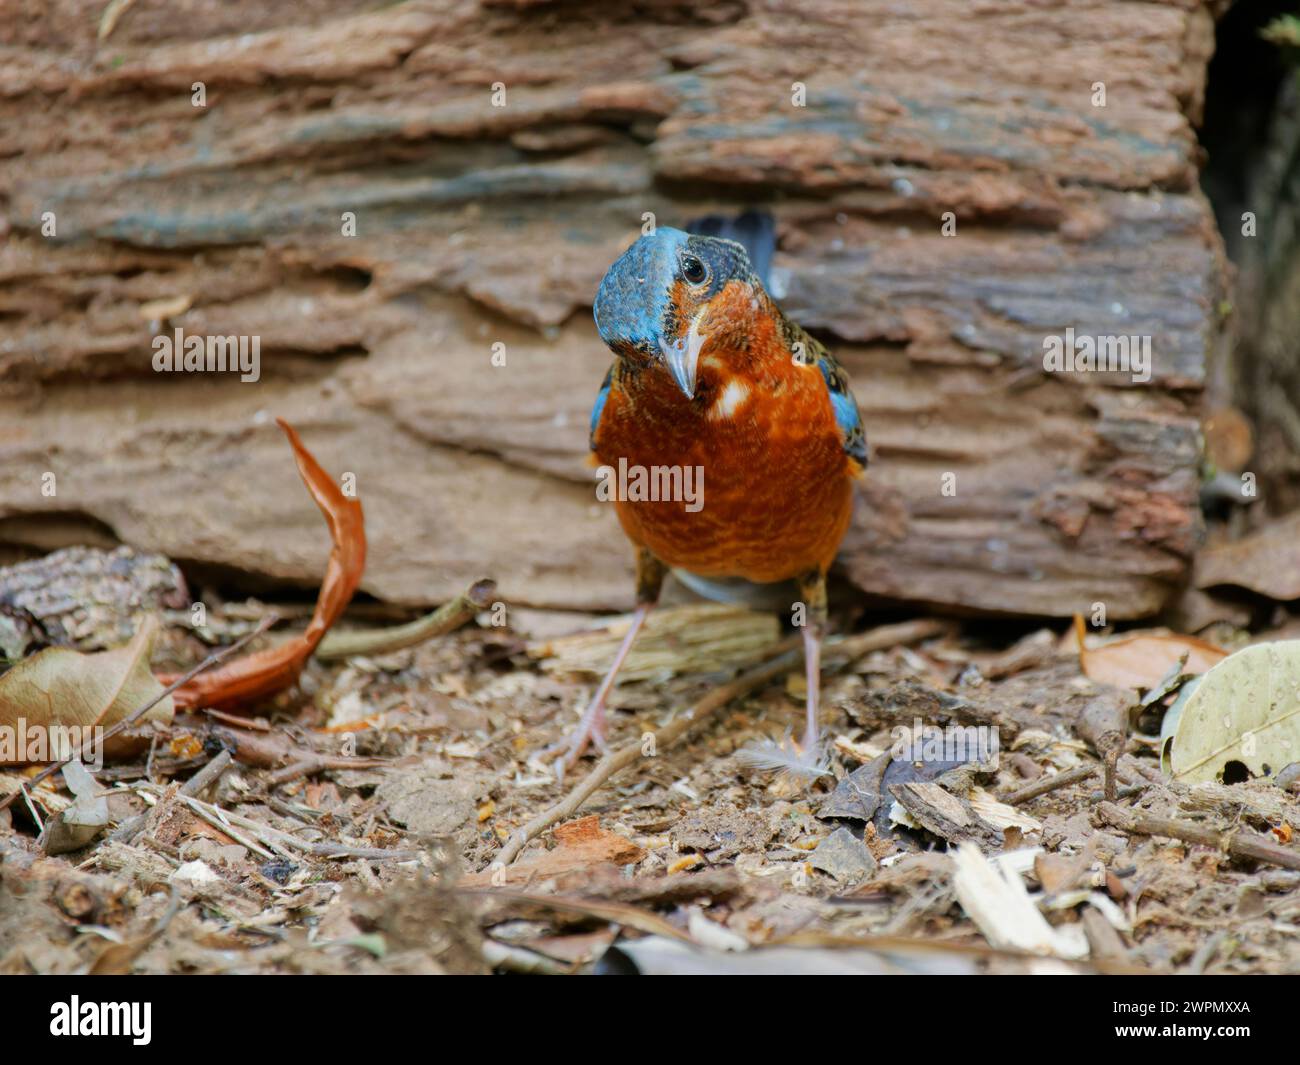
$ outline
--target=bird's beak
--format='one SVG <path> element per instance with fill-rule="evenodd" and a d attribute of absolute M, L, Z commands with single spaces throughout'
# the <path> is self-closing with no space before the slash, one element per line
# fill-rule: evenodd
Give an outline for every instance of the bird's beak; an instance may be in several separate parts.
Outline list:
<path fill-rule="evenodd" d="M 699 325 L 703 316 L 702 312 L 693 319 L 685 336 L 670 344 L 661 339 L 660 344 L 665 363 L 674 380 L 688 398 L 693 398 L 696 388 L 699 357 L 706 337 L 700 331 Z"/>

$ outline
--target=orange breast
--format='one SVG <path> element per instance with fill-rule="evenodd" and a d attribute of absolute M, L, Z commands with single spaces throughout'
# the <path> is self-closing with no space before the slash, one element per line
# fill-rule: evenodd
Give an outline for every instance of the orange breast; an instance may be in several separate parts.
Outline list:
<path fill-rule="evenodd" d="M 636 501 L 616 499 L 617 513 L 627 536 L 666 563 L 708 577 L 742 577 L 759 583 L 787 579 L 830 566 L 851 518 L 852 473 L 819 369 L 782 361 L 759 372 L 730 373 L 726 357 L 715 353 L 702 358 L 696 397 L 688 399 L 658 364 L 627 374 L 610 391 L 595 438 L 598 462 L 615 469 L 654 471 L 643 484 L 699 489 L 694 497 Z"/>

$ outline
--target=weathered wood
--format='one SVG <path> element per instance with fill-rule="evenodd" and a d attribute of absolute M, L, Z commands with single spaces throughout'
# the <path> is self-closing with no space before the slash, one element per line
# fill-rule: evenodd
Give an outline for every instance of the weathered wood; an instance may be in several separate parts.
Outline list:
<path fill-rule="evenodd" d="M 756 200 L 770 204 L 781 226 L 776 288 L 787 309 L 830 342 L 853 375 L 875 461 L 842 560 L 846 579 L 872 595 L 992 612 L 1064 615 L 1104 600 L 1112 619 L 1152 614 L 1183 577 L 1197 538 L 1197 414 L 1224 276 L 1217 233 L 1196 184 L 1195 134 L 1214 24 L 1204 3 L 1070 2 L 1048 12 L 1028 0 L 974 8 L 964 0 L 895 4 L 836 1 L 657 5 L 651 14 L 592 3 L 488 4 L 435 0 L 379 8 L 342 0 L 267 8 L 241 2 L 185 10 L 139 0 L 97 44 L 98 0 L 62 0 L 34 19 L 0 21 L 0 199 L 9 231 L 0 266 L 0 543 L 25 543 L 56 518 L 74 540 L 90 518 L 137 547 L 306 583 L 317 580 L 327 550 L 270 419 L 293 420 L 327 468 L 355 473 L 371 532 L 366 591 L 400 602 L 442 602 L 486 572 L 512 602 L 590 609 L 629 605 L 631 560 L 610 508 L 596 504 L 585 456 L 588 408 L 609 359 L 589 320 L 597 280 L 650 211 L 664 225 Z M 259 382 L 152 372 L 150 302 L 190 303 L 157 329 L 262 338 Z M 1150 334 L 1155 352 L 1151 383 L 1042 372 L 1042 338 L 1071 326 L 1079 333 Z M 58 496 L 41 495 L 42 473 L 58 474 Z M 1106 82 L 1107 106 L 1092 106 L 1095 81 Z M 356 213 L 357 236 L 340 235 L 347 211 Z M 956 474 L 956 496 L 941 494 L 942 474 Z M 807 107 L 792 106 L 794 83 L 806 86 Z M 55 238 L 40 234 L 47 211 L 58 221 Z M 507 106 L 493 107 L 492 84 L 504 84 Z M 201 80 L 207 107 L 190 102 Z"/>

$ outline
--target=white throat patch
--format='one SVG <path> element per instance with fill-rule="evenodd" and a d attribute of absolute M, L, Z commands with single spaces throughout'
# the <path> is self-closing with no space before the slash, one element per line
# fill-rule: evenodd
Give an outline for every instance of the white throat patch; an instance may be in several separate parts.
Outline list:
<path fill-rule="evenodd" d="M 727 384 L 722 393 L 709 410 L 709 417 L 716 419 L 728 419 L 734 416 L 737 411 L 749 398 L 749 387 L 739 380 L 732 380 Z"/>

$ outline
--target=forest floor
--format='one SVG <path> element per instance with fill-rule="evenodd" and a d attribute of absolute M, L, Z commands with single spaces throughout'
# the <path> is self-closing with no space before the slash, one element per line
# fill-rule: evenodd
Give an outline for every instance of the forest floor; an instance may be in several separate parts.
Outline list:
<path fill-rule="evenodd" d="M 149 746 L 97 773 L 112 820 L 89 846 L 51 857 L 38 844 L 36 822 L 55 818 L 72 801 L 59 775 L 29 787 L 31 771 L 0 771 L 0 794 L 24 791 L 0 816 L 0 972 L 622 972 L 1031 971 L 1300 972 L 1300 870 L 1290 831 L 1300 823 L 1300 795 L 1272 781 L 1184 785 L 1161 774 L 1152 715 L 1129 714 L 1136 694 L 1089 678 L 1069 634 L 1047 629 L 991 641 L 980 624 L 908 619 L 859 632 L 828 652 L 823 691 L 824 774 L 812 777 L 753 767 L 746 753 L 802 724 L 802 667 L 797 655 L 738 685 L 675 744 L 672 721 L 775 651 L 776 623 L 713 606 L 666 607 L 612 698 L 610 747 L 629 752 L 622 770 L 602 778 L 591 754 L 561 781 L 536 753 L 573 725 L 620 633 L 618 620 L 528 615 L 529 636 L 487 620 L 410 649 L 308 666 L 298 685 L 250 718 L 191 712 L 152 730 Z M 234 637 L 267 608 L 247 601 L 213 611 L 211 630 Z M 898 745 L 918 724 L 974 745 L 901 752 Z M 194 636 L 171 627 L 162 655 L 194 661 Z M 594 771 L 586 801 L 556 809 Z M 207 786 L 190 795 L 179 788 L 206 767 Z"/>

